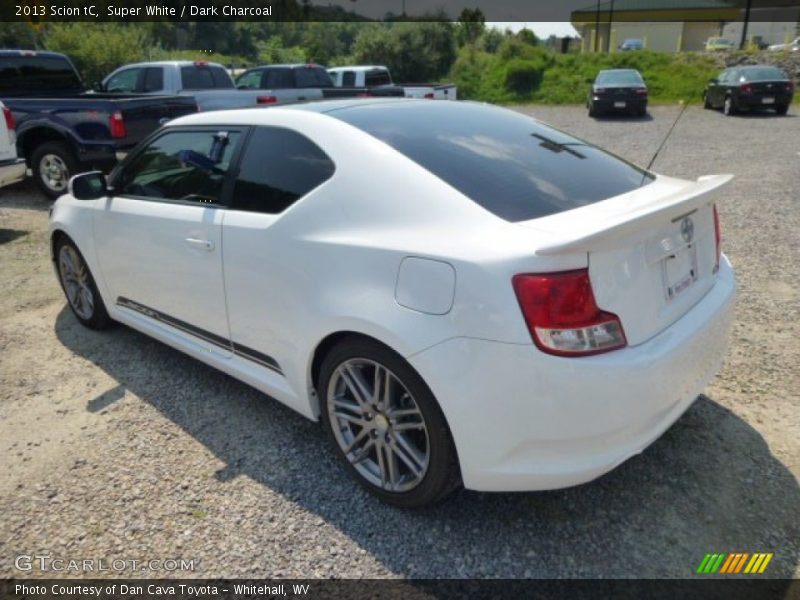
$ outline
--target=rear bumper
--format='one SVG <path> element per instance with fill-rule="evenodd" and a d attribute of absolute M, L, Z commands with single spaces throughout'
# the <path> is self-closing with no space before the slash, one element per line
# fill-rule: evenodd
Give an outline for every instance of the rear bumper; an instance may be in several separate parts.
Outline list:
<path fill-rule="evenodd" d="M 456 445 L 465 486 L 470 489 L 488 491 L 524 491 L 568 487 L 595 479 L 646 448 L 681 416 L 720 368 L 726 353 L 735 297 L 735 279 L 728 260 L 723 258 L 718 281 L 708 294 L 676 323 L 645 343 L 602 355 L 578 359 L 553 357 L 540 352 L 533 346 L 460 338 L 450 340 L 408 358 L 434 392 L 445 414 Z"/>
<path fill-rule="evenodd" d="M 639 98 L 641 97 L 609 98 L 601 98 L 595 99 L 594 97 L 590 100 L 596 112 L 629 112 L 633 110 L 641 110 L 646 109 L 648 101 L 647 97 Z M 624 102 L 626 106 L 618 107 L 616 103 Z"/>
<path fill-rule="evenodd" d="M 777 106 L 785 106 L 790 104 L 793 98 L 793 94 L 779 93 L 774 94 L 766 93 L 755 93 L 751 94 L 739 94 L 736 98 L 736 102 L 737 108 L 744 109 L 763 108 L 768 109 Z M 773 99 L 772 102 L 764 103 L 764 97 Z"/>
<path fill-rule="evenodd" d="M 6 186 L 20 181 L 24 179 L 26 175 L 26 165 L 25 160 L 20 158 L 7 161 L 0 162 L 0 187 Z"/>

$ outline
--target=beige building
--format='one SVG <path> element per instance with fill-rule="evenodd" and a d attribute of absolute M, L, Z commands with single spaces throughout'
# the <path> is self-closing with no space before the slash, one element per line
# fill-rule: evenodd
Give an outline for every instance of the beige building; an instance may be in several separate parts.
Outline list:
<path fill-rule="evenodd" d="M 726 37 L 738 45 L 741 39 L 744 15 L 743 2 L 736 0 L 603 0 L 571 13 L 572 24 L 581 36 L 581 52 L 614 50 L 626 39 L 641 39 L 647 49 L 666 52 L 703 50 L 707 38 L 719 36 Z M 751 21 L 748 25 L 747 39 L 757 36 L 765 43 L 780 43 L 797 32 L 797 23 L 800 13 L 796 0 L 752 0 Z M 775 19 L 767 23 L 765 17 Z"/>

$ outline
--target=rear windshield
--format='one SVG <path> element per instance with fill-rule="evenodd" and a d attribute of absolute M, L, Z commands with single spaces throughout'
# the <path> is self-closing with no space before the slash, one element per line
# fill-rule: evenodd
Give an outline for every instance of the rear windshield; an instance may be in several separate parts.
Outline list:
<path fill-rule="evenodd" d="M 740 73 L 740 81 L 782 80 L 789 78 L 781 69 L 772 67 L 760 67 L 756 68 L 741 69 Z"/>
<path fill-rule="evenodd" d="M 77 73 L 68 61 L 59 57 L 15 56 L 0 57 L 0 90 L 5 95 L 21 95 L 25 93 L 64 90 L 80 90 L 82 86 Z"/>
<path fill-rule="evenodd" d="M 643 83 L 643 79 L 639 73 L 635 71 L 620 71 L 618 72 L 602 72 L 598 74 L 596 82 L 598 84 L 605 84 L 634 85 Z"/>
<path fill-rule="evenodd" d="M 531 118 L 510 110 L 470 103 L 432 102 L 419 100 L 371 104 L 332 111 L 328 114 L 359 128 L 388 144 L 437 176 L 498 217 L 514 222 L 542 217 L 589 204 L 631 191 L 652 181 L 652 175 L 600 149 L 546 126 Z"/>
<path fill-rule="evenodd" d="M 181 74 L 182 88 L 188 90 L 217 89 L 226 89 L 233 88 L 234 85 L 229 75 L 222 67 L 212 66 L 193 65 L 181 67 Z"/>

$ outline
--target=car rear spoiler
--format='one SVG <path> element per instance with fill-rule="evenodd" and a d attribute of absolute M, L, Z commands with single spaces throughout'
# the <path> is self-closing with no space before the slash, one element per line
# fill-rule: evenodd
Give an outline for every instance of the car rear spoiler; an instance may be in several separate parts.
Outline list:
<path fill-rule="evenodd" d="M 573 253 L 597 251 L 614 247 L 616 242 L 635 231 L 647 229 L 651 225 L 663 224 L 664 220 L 682 217 L 712 203 L 717 193 L 733 179 L 733 175 L 726 174 L 704 176 L 684 187 L 674 192 L 630 210 L 621 210 L 610 215 L 599 223 L 595 220 L 580 221 L 576 219 L 570 223 L 570 239 L 545 244 L 536 250 L 537 255 L 548 256 Z"/>

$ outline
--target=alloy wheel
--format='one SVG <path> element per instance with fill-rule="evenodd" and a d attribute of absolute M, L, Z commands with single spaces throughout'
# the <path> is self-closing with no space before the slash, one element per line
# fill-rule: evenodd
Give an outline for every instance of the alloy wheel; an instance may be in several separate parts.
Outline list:
<path fill-rule="evenodd" d="M 89 272 L 81 257 L 71 245 L 63 245 L 59 252 L 59 274 L 70 305 L 77 315 L 85 320 L 91 319 L 94 313 L 95 307 L 94 296 L 90 287 Z"/>
<path fill-rule="evenodd" d="M 348 461 L 366 481 L 388 492 L 407 492 L 420 484 L 426 475 L 430 461 L 430 440 L 424 416 L 417 402 L 400 379 L 384 365 L 370 359 L 354 358 L 341 363 L 330 378 L 326 396 L 328 414 L 336 442 Z"/>

